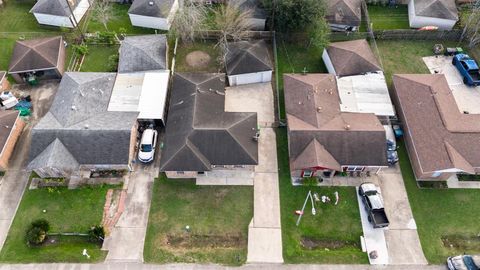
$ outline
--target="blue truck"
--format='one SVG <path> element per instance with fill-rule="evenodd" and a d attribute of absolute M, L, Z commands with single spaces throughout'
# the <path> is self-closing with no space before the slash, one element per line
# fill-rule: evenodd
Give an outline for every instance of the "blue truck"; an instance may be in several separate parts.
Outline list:
<path fill-rule="evenodd" d="M 454 55 L 452 63 L 458 70 L 463 77 L 463 81 L 466 85 L 471 86 L 476 86 L 480 85 L 480 75 L 479 68 L 475 60 L 466 54 L 461 53 Z"/>

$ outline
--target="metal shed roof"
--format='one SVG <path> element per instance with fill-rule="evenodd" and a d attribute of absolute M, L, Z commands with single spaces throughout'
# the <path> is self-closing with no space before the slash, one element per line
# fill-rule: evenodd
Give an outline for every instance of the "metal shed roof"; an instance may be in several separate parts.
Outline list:
<path fill-rule="evenodd" d="M 143 73 L 144 72 L 134 73 L 124 73 L 118 74 L 112 93 L 108 108 L 108 111 L 139 112 L 138 119 L 157 119 L 164 120 L 165 106 L 168 88 L 169 74 L 169 70 L 159 71 Z"/>
<path fill-rule="evenodd" d="M 384 75 L 381 71 L 374 73 L 368 73 L 364 75 L 349 76 L 337 78 L 337 85 L 341 101 L 340 108 L 344 112 L 373 113 L 378 116 L 394 116 L 395 112 L 390 97 Z"/>

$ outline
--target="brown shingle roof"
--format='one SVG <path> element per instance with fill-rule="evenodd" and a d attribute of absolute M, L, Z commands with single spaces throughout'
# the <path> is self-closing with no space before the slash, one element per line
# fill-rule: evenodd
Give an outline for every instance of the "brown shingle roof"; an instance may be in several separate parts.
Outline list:
<path fill-rule="evenodd" d="M 326 18 L 329 23 L 340 24 L 355 26 L 359 26 L 361 19 L 361 0 L 328 0 L 327 3 L 327 7 Z"/>
<path fill-rule="evenodd" d="M 62 37 L 60 36 L 43 38 L 21 41 L 17 41 L 13 52 L 8 71 L 10 73 L 15 73 L 26 72 L 34 70 L 42 70 L 58 68 L 60 51 L 62 50 L 61 46 L 64 46 Z"/>
<path fill-rule="evenodd" d="M 385 166 L 387 164 L 386 157 L 386 144 L 385 131 L 375 114 L 365 113 L 356 113 L 340 112 L 340 101 L 334 76 L 330 74 L 308 74 L 304 75 L 294 74 L 284 74 L 284 84 L 285 102 L 289 132 L 290 160 L 292 169 L 299 169 L 302 163 L 308 163 L 303 167 L 309 167 L 313 161 L 319 161 L 317 165 L 336 169 L 341 165 Z M 311 141 L 317 141 L 319 145 Z"/>
<path fill-rule="evenodd" d="M 470 114 L 464 114 L 460 112 L 444 75 L 440 74 L 414 74 L 410 75 L 394 75 L 393 80 L 397 102 L 401 112 L 400 116 L 408 131 L 407 135 L 413 144 L 414 153 L 410 153 L 410 157 L 418 160 L 419 168 L 415 168 L 417 175 L 434 172 L 440 170 L 455 168 L 470 172 L 476 167 L 480 167 L 480 115 Z"/>
<path fill-rule="evenodd" d="M 332 43 L 327 47 L 327 51 L 337 76 L 344 76 L 355 75 L 378 71 L 382 69 L 371 49 L 368 43 L 364 38 L 360 40 L 356 40 Z"/>

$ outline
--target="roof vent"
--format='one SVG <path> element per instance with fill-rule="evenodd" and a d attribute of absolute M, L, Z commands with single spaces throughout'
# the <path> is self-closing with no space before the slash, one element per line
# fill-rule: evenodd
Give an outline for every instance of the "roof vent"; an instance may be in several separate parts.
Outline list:
<path fill-rule="evenodd" d="M 345 130 L 350 130 L 350 125 L 346 124 L 348 125 L 345 125 Z"/>
<path fill-rule="evenodd" d="M 154 2 L 152 1 L 150 1 L 148 2 L 149 6 L 153 6 Z"/>
<path fill-rule="evenodd" d="M 84 129 L 89 129 L 89 125 L 87 124 L 85 124 L 84 127 Z"/>
<path fill-rule="evenodd" d="M 318 108 L 317 106 L 317 112 L 321 112 L 322 108 L 320 105 Z"/>
<path fill-rule="evenodd" d="M 71 108 L 72 109 L 70 110 L 77 111 L 77 109 L 75 105 L 72 105 Z"/>

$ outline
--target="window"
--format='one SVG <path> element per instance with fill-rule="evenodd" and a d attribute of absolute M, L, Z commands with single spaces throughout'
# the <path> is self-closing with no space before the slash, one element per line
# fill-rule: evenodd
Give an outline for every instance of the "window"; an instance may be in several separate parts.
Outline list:
<path fill-rule="evenodd" d="M 197 172 L 198 175 L 204 175 L 206 173 L 202 171 L 201 172 Z"/>
<path fill-rule="evenodd" d="M 309 170 L 304 170 L 303 173 L 303 177 L 311 177 L 313 174 L 313 172 Z"/>
<path fill-rule="evenodd" d="M 183 175 L 184 173 L 184 171 L 177 171 L 176 173 L 180 175 Z"/>
<path fill-rule="evenodd" d="M 362 166 L 348 166 L 346 169 L 347 172 L 360 172 L 364 170 L 364 167 Z"/>

